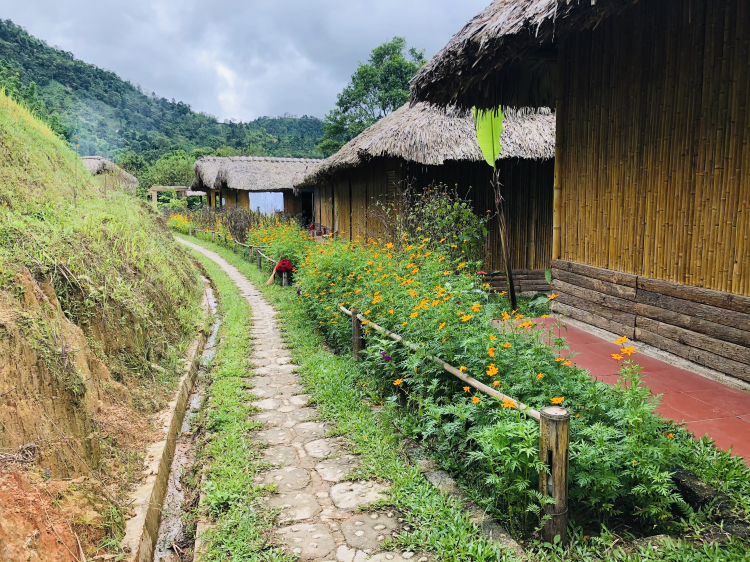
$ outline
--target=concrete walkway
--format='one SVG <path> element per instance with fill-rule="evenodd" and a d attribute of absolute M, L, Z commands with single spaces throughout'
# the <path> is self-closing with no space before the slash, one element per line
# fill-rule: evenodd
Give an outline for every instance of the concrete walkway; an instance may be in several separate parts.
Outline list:
<path fill-rule="evenodd" d="M 275 320 L 276 311 L 264 298 L 258 289 L 237 269 L 215 253 L 197 245 L 177 238 L 177 240 L 216 262 L 229 276 L 250 304 L 253 320 L 252 328 L 254 376 L 247 378 L 253 393 L 262 399 L 253 403 L 261 410 L 253 418 L 264 423 L 264 429 L 256 435 L 266 445 L 265 458 L 275 468 L 258 477 L 258 483 L 274 484 L 278 491 L 264 499 L 268 507 L 280 510 L 274 531 L 278 543 L 287 551 L 299 555 L 300 560 L 347 562 L 427 562 L 431 557 L 411 552 L 387 552 L 381 545 L 404 527 L 403 520 L 395 511 L 357 511 L 382 498 L 387 486 L 376 481 L 343 481 L 359 464 L 358 456 L 348 453 L 344 439 L 326 436 L 331 429 L 329 425 L 318 420 L 319 415 L 316 409 L 307 405 L 309 399 L 299 381 Z"/>
<path fill-rule="evenodd" d="M 641 365 L 645 383 L 654 394 L 662 394 L 661 403 L 657 411 L 663 417 L 679 422 L 684 420 L 686 428 L 699 438 L 705 434 L 714 439 L 719 449 L 728 450 L 731 446 L 733 454 L 745 457 L 745 461 L 750 465 L 750 392 L 739 390 L 658 359 L 637 353 L 631 357 L 637 363 Z M 619 363 L 610 356 L 618 352 L 622 346 L 612 343 L 612 339 L 604 339 L 567 323 L 560 333 L 566 340 L 575 356 L 572 360 L 574 364 L 590 371 L 592 377 L 610 384 L 616 384 Z M 558 321 L 552 317 L 535 321 L 551 326 Z M 627 344 L 640 348 L 638 341 Z"/>

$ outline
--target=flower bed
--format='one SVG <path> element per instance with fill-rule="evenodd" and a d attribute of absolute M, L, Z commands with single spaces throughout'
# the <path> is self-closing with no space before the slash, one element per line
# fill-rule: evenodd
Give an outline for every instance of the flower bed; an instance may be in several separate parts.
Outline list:
<path fill-rule="evenodd" d="M 517 536 L 529 533 L 538 525 L 539 497 L 538 425 L 508 405 L 477 393 L 423 357 L 433 354 L 479 380 L 537 409 L 558 403 L 572 412 L 570 456 L 570 509 L 574 524 L 587 527 L 619 523 L 644 530 L 677 530 L 687 509 L 671 478 L 671 468 L 680 463 L 729 494 L 740 511 L 750 508 L 750 472 L 741 460 L 715 449 L 709 440 L 694 440 L 688 432 L 653 413 L 658 401 L 640 382 L 639 367 L 629 358 L 633 350 L 624 339 L 621 362 L 621 383 L 614 387 L 596 381 L 566 359 L 564 338 L 530 318 L 544 311 L 529 309 L 528 302 L 520 312 L 509 311 L 507 298 L 488 292 L 474 273 L 480 264 L 461 260 L 461 239 L 403 238 L 399 244 L 332 241 L 320 245 L 292 224 L 251 231 L 250 244 L 264 244 L 275 258 L 282 254 L 296 266 L 297 294 L 308 317 L 317 325 L 330 345 L 343 353 L 351 348 L 351 323 L 338 307 L 357 308 L 365 317 L 363 329 L 367 344 L 364 358 L 371 379 L 365 388 L 371 400 L 401 406 L 399 418 L 403 432 L 430 445 L 444 466 L 461 475 L 476 490 L 484 506 L 501 515 Z M 369 320 L 403 336 L 423 348 L 417 354 L 367 328 Z"/>

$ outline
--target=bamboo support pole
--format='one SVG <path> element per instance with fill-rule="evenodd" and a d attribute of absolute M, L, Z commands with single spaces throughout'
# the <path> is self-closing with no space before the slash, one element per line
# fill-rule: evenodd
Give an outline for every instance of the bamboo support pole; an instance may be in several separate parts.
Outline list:
<path fill-rule="evenodd" d="M 567 539 L 568 499 L 568 457 L 570 418 L 569 410 L 559 407 L 553 406 L 544 408 L 540 412 L 540 460 L 549 468 L 549 473 L 541 472 L 539 483 L 541 494 L 552 498 L 554 503 L 543 505 L 544 515 L 549 516 L 542 529 L 542 539 L 546 542 L 553 543 L 556 536 L 560 537 L 561 544 L 565 544 Z"/>
<path fill-rule="evenodd" d="M 480 391 L 494 398 L 505 401 L 509 401 L 513 403 L 513 407 L 532 418 L 538 421 L 540 420 L 540 413 L 526 405 L 504 394 L 499 392 L 467 375 L 450 365 L 440 359 L 426 354 L 426 358 L 440 366 L 447 372 Z M 393 340 L 401 343 L 413 351 L 421 351 L 421 347 L 382 327 L 368 320 L 369 325 L 375 330 L 383 333 Z M 359 320 L 367 320 L 359 314 L 355 313 L 340 305 L 339 309 L 346 314 L 350 316 L 355 317 Z"/>
<path fill-rule="evenodd" d="M 353 358 L 358 361 L 360 354 L 364 347 L 361 330 L 361 323 L 357 308 L 353 308 L 350 313 L 352 318 L 352 342 Z"/>

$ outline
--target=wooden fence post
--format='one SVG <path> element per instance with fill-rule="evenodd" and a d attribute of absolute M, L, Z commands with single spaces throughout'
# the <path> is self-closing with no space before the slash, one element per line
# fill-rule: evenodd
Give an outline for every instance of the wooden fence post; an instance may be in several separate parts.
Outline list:
<path fill-rule="evenodd" d="M 253 247 L 251 244 L 248 248 L 248 260 L 251 261 L 252 261 L 253 251 Z"/>
<path fill-rule="evenodd" d="M 361 322 L 358 316 L 358 311 L 355 307 L 351 309 L 352 315 L 352 339 L 353 359 L 358 360 L 361 352 L 364 347 L 361 332 Z"/>
<path fill-rule="evenodd" d="M 540 409 L 540 459 L 549 469 L 549 474 L 542 472 L 539 479 L 540 492 L 544 495 L 552 498 L 555 503 L 544 505 L 543 514 L 551 516 L 542 527 L 542 541 L 553 543 L 555 537 L 559 535 L 561 544 L 565 545 L 567 540 L 568 500 L 568 463 L 570 414 L 567 409 L 555 406 Z"/>
<path fill-rule="evenodd" d="M 211 231 L 211 240 L 213 244 L 215 240 L 215 231 Z"/>
<path fill-rule="evenodd" d="M 258 269 L 262 270 L 261 261 L 261 255 L 259 250 L 257 253 L 257 265 Z"/>

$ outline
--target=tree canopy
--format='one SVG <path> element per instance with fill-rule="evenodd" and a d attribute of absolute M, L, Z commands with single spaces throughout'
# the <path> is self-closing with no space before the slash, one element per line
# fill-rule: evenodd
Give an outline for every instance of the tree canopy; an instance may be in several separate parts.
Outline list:
<path fill-rule="evenodd" d="M 423 51 L 412 48 L 407 49 L 407 43 L 404 37 L 395 37 L 372 50 L 367 63 L 360 63 L 350 82 L 337 97 L 336 107 L 327 114 L 323 122 L 323 137 L 318 147 L 326 156 L 335 153 L 347 142 L 355 137 L 367 128 L 408 101 L 409 93 L 409 81 L 426 61 Z"/>

